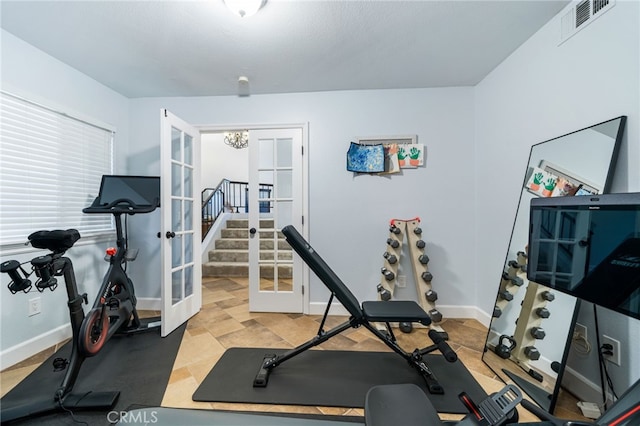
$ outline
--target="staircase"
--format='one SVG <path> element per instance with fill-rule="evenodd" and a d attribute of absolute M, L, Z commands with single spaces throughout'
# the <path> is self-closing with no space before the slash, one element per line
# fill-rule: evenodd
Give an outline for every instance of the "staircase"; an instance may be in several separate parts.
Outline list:
<path fill-rule="evenodd" d="M 229 219 L 226 223 L 226 227 L 221 230 L 221 237 L 215 241 L 215 248 L 208 253 L 208 262 L 203 264 L 202 277 L 249 277 L 249 239 L 248 219 Z M 292 262 L 292 250 L 282 234 L 278 231 L 277 250 L 273 250 L 276 243 L 272 237 L 274 233 L 274 223 L 272 219 L 261 219 L 260 224 L 261 231 L 259 232 L 260 244 L 260 260 L 267 263 L 259 265 L 261 278 L 274 279 L 274 266 L 273 262 L 276 251 L 280 261 Z M 292 268 L 291 264 L 278 265 L 278 278 L 292 278 Z"/>

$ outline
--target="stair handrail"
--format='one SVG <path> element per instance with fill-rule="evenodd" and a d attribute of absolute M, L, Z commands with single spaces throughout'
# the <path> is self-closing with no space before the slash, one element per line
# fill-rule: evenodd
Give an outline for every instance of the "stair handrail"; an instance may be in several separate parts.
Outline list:
<path fill-rule="evenodd" d="M 232 213 L 247 212 L 247 200 L 248 182 L 234 181 L 224 178 L 220 182 L 215 188 L 208 187 L 201 190 L 202 214 L 202 222 L 203 226 L 202 237 L 203 240 L 219 216 L 227 209 Z M 259 183 L 259 192 L 265 191 L 270 199 L 273 188 L 273 184 L 269 184 Z M 272 209 L 270 201 L 260 201 L 260 212 L 268 212 Z"/>
<path fill-rule="evenodd" d="M 201 192 L 201 214 L 203 227 L 202 238 L 203 240 L 217 219 L 224 210 L 226 204 L 225 189 L 228 189 L 230 181 L 226 178 L 221 180 L 219 184 L 214 188 L 206 187 Z M 206 193 L 210 193 L 205 197 Z"/>

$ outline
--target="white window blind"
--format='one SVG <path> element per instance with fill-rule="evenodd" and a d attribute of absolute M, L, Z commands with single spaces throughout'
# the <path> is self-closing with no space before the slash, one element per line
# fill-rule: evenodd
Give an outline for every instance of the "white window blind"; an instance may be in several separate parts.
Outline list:
<path fill-rule="evenodd" d="M 44 229 L 78 229 L 82 237 L 113 230 L 111 215 L 83 214 L 82 209 L 90 205 L 97 195 L 103 174 L 113 174 L 113 131 L 89 123 L 6 93 L 0 92 L 0 245 L 24 243 L 30 233 Z"/>

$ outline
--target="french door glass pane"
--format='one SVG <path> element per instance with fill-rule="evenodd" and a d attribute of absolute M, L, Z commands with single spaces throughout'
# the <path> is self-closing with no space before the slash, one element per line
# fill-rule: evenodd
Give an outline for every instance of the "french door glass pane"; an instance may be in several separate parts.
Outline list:
<path fill-rule="evenodd" d="M 181 140 L 182 132 L 178 129 L 172 127 L 171 132 L 171 157 L 173 160 L 180 161 L 182 160 L 181 155 L 182 152 L 181 147 Z"/>
<path fill-rule="evenodd" d="M 173 232 L 178 232 L 182 231 L 182 201 L 179 199 L 172 199 L 172 216 L 171 220 L 172 226 L 171 224 Z"/>
<path fill-rule="evenodd" d="M 184 185 L 183 183 L 184 191 L 184 196 L 188 198 L 190 198 L 193 196 L 192 191 L 192 181 L 193 169 L 189 167 L 184 167 Z"/>
<path fill-rule="evenodd" d="M 182 265 L 182 239 L 178 234 L 171 240 L 172 250 L 172 268 L 178 267 Z"/>
<path fill-rule="evenodd" d="M 192 213 L 193 201 L 187 200 L 185 200 L 184 203 L 184 227 L 185 231 L 189 231 L 193 230 L 193 224 Z"/>
<path fill-rule="evenodd" d="M 183 270 L 179 270 L 172 273 L 172 304 L 174 305 L 179 302 L 183 299 L 182 287 L 183 283 L 182 276 Z"/>
<path fill-rule="evenodd" d="M 185 246 L 185 251 L 184 255 L 185 259 L 185 263 L 189 263 L 193 262 L 193 235 L 194 234 L 190 233 L 188 234 L 184 234 Z"/>
<path fill-rule="evenodd" d="M 182 196 L 182 168 L 179 164 L 173 163 L 171 167 L 171 195 L 176 197 Z"/>
<path fill-rule="evenodd" d="M 293 201 L 282 201 L 276 203 L 277 221 L 277 228 L 281 229 L 284 227 L 293 223 Z"/>
<path fill-rule="evenodd" d="M 292 170 L 280 170 L 276 172 L 277 192 L 275 196 L 278 198 L 291 198 L 293 193 L 292 184 Z"/>
<path fill-rule="evenodd" d="M 292 167 L 292 149 L 293 143 L 292 139 L 288 138 L 289 139 L 277 139 L 277 167 Z"/>
<path fill-rule="evenodd" d="M 187 297 L 193 294 L 193 266 L 189 266 L 184 269 L 185 284 L 184 286 L 185 292 L 185 297 Z"/>
<path fill-rule="evenodd" d="M 184 163 L 190 165 L 194 164 L 193 163 L 193 148 L 192 150 L 193 143 L 193 139 L 191 135 L 185 134 L 184 143 Z"/>

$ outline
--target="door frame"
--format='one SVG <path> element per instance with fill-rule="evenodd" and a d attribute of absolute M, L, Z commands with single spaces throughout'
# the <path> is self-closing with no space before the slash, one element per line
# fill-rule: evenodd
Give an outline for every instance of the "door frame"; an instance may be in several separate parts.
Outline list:
<path fill-rule="evenodd" d="M 302 162 L 302 203 L 303 227 L 300 231 L 304 238 L 308 240 L 309 218 L 309 206 L 308 151 L 308 122 L 306 123 L 250 124 L 201 125 L 192 125 L 199 131 L 201 135 L 207 133 L 220 133 L 234 129 L 253 130 L 286 129 L 300 129 L 302 133 L 302 147 L 303 151 Z M 302 262 L 303 294 L 303 314 L 309 314 L 310 300 L 310 290 L 309 269 L 306 263 Z M 202 161 L 201 159 L 197 173 L 201 173 Z"/>

